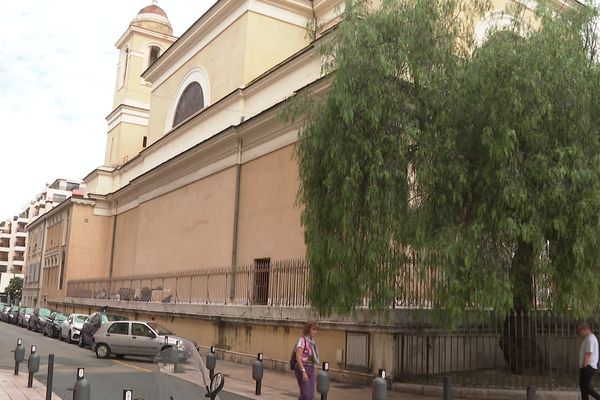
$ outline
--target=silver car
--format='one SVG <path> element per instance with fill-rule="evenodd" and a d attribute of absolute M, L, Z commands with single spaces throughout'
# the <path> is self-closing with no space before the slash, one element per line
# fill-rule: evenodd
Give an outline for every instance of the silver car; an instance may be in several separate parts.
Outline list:
<path fill-rule="evenodd" d="M 163 350 L 174 347 L 181 351 L 179 357 L 183 362 L 187 357 L 183 349 L 184 339 L 176 336 L 166 328 L 154 322 L 130 321 L 116 321 L 102 325 L 94 335 L 94 344 L 93 348 L 98 358 L 108 358 L 112 354 L 120 358 L 127 355 L 155 357 Z"/>
<path fill-rule="evenodd" d="M 67 319 L 63 322 L 61 326 L 60 337 L 61 340 L 66 340 L 69 342 L 78 342 L 82 327 L 88 315 L 74 313 L 69 315 Z"/>

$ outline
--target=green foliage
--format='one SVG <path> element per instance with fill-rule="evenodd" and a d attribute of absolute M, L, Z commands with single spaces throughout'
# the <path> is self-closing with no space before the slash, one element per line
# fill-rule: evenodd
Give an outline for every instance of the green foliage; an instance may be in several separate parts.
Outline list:
<path fill-rule="evenodd" d="M 23 279 L 24 278 L 16 277 L 15 278 L 11 278 L 8 285 L 5 290 L 6 293 L 9 294 L 12 299 L 19 298 L 21 297 L 24 282 Z"/>
<path fill-rule="evenodd" d="M 473 42 L 475 22 L 490 8 L 486 0 L 384 0 L 376 10 L 357 0 L 348 2 L 343 21 L 323 46 L 327 71 L 332 71 L 330 92 L 322 99 L 304 99 L 295 104 L 307 119 L 297 147 L 301 186 L 299 194 L 311 275 L 310 301 L 322 314 L 351 312 L 367 296 L 374 311 L 385 311 L 408 282 L 398 280 L 410 254 L 418 254 L 422 265 L 440 267 L 443 279 L 431 281 L 439 293 L 437 307 L 449 325 L 459 322 L 466 308 L 527 309 L 533 303 L 533 277 L 546 276 L 552 283 L 549 291 L 554 306 L 585 313 L 598 306 L 600 295 L 600 139 L 600 71 L 595 54 L 596 33 L 592 24 L 597 11 L 592 7 L 558 15 L 541 6 L 535 26 L 524 35 L 527 20 L 517 19 L 513 27 L 492 33 L 479 49 Z M 523 8 L 510 13 L 525 16 Z"/>

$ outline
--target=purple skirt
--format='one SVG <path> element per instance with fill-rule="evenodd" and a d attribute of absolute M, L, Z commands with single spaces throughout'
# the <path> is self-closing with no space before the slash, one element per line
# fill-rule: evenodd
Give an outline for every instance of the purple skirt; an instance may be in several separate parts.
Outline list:
<path fill-rule="evenodd" d="M 295 374 L 300 391 L 299 400 L 314 400 L 314 396 L 316 384 L 316 379 L 315 370 L 314 366 L 309 364 L 305 364 L 304 367 L 308 376 L 308 380 L 306 381 L 303 380 L 302 372 L 297 365 L 295 370 Z"/>

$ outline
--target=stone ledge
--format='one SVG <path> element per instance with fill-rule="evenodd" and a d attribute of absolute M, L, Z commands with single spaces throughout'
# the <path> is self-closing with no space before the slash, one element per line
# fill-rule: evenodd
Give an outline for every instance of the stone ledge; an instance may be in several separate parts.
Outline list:
<path fill-rule="evenodd" d="M 470 399 L 475 399 L 512 400 L 526 397 L 526 389 L 519 390 L 517 389 L 501 389 L 493 388 L 489 389 L 483 388 L 459 387 L 453 387 L 452 392 L 453 398 Z M 427 385 L 400 383 L 391 383 L 391 389 L 398 392 L 442 398 L 443 390 L 442 386 Z M 541 390 L 537 389 L 536 396 L 536 400 L 579 400 L 579 391 L 557 391 Z"/>
<path fill-rule="evenodd" d="M 106 306 L 115 310 L 124 310 L 136 312 L 148 312 L 210 320 L 228 320 L 236 322 L 251 322 L 255 324 L 270 324 L 277 323 L 278 325 L 298 327 L 308 320 L 318 320 L 322 327 L 342 329 L 355 329 L 359 327 L 370 332 L 396 332 L 414 325 L 416 310 L 391 310 L 387 320 L 383 321 L 367 309 L 358 309 L 350 317 L 331 316 L 327 318 L 319 318 L 317 313 L 314 309 L 307 307 L 251 306 L 216 304 L 158 303 L 150 302 L 124 301 L 74 298 L 65 298 L 64 303 L 56 303 L 71 306 L 98 307 Z"/>

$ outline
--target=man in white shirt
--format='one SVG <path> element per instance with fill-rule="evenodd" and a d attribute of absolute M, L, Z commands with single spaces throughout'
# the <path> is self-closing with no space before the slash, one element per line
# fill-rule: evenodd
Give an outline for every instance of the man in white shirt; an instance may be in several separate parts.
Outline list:
<path fill-rule="evenodd" d="M 592 396 L 595 400 L 600 400 L 600 394 L 594 390 L 591 384 L 592 379 L 598 368 L 599 350 L 598 340 L 591 330 L 589 325 L 584 322 L 578 325 L 578 334 L 583 339 L 581 345 L 579 355 L 579 365 L 580 369 L 579 382 L 582 400 L 589 400 L 589 396 Z"/>

